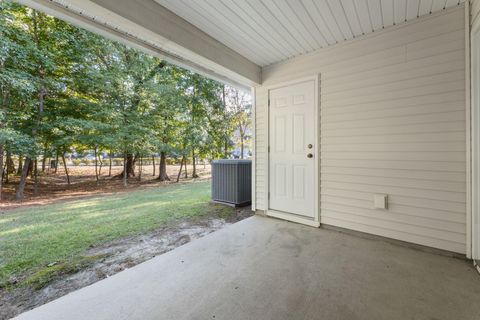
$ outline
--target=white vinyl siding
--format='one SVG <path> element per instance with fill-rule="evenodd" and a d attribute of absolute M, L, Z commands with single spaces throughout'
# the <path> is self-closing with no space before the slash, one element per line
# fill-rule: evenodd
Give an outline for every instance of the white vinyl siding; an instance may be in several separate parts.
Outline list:
<path fill-rule="evenodd" d="M 266 179 L 268 107 L 268 86 L 309 76 L 320 74 L 321 133 L 321 187 L 320 194 L 322 223 L 462 253 L 466 252 L 466 158 L 465 43 L 464 4 L 454 8 L 380 31 L 280 63 L 262 68 L 263 85 L 256 88 L 256 209 L 267 210 Z M 373 209 L 373 196 L 376 192 L 388 194 L 389 206 L 387 211 Z"/>
<path fill-rule="evenodd" d="M 266 196 L 267 180 L 266 172 L 268 156 L 267 152 L 268 144 L 268 114 L 267 110 L 268 96 L 268 92 L 260 87 L 255 90 L 256 95 L 255 100 L 256 105 L 255 108 L 255 164 L 255 193 L 256 209 L 265 210 L 267 201 Z"/>

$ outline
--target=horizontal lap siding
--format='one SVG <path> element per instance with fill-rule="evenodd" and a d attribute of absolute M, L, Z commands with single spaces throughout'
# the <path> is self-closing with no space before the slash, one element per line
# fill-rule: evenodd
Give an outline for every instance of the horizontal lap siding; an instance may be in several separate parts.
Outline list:
<path fill-rule="evenodd" d="M 267 114 L 268 92 L 266 86 L 320 73 L 321 109 L 321 223 L 328 224 L 458 252 L 465 253 L 466 224 L 465 68 L 464 9 L 459 7 L 365 37 L 328 48 L 282 63 L 264 68 L 263 73 L 264 86 L 257 88 L 256 141 L 257 154 L 256 191 L 258 209 L 266 209 Z M 385 211 L 373 209 L 373 193 L 389 194 L 389 209 Z"/>

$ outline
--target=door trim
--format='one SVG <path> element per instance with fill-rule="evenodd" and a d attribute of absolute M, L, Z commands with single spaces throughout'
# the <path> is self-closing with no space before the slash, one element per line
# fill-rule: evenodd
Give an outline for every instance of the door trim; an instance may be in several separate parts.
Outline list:
<path fill-rule="evenodd" d="M 467 19 L 466 26 L 467 33 L 466 42 L 466 60 L 467 66 L 466 70 L 467 78 L 467 130 L 466 134 L 467 140 L 467 238 L 467 258 L 480 259 L 480 199 L 479 195 L 480 189 L 480 140 L 478 136 L 480 133 L 480 89 L 478 88 L 480 81 L 480 19 L 477 19 L 470 28 L 469 23 L 469 11 L 467 2 L 466 7 L 468 11 L 466 14 Z"/>
<path fill-rule="evenodd" d="M 314 215 L 313 219 L 291 213 L 270 209 L 270 201 L 269 197 L 270 185 L 270 170 L 269 166 L 270 160 L 270 153 L 267 149 L 267 160 L 265 165 L 266 169 L 266 186 L 265 190 L 266 208 L 266 215 L 268 216 L 316 227 L 320 227 L 320 156 L 321 152 L 320 137 L 320 101 L 319 97 L 320 87 L 320 74 L 317 75 L 293 80 L 272 85 L 266 86 L 268 100 L 270 100 L 270 91 L 276 89 L 309 81 L 314 81 L 314 123 L 316 130 L 314 141 L 316 147 L 314 155 L 315 157 L 314 173 L 315 177 L 314 186 Z M 267 135 L 268 149 L 270 145 L 270 106 L 268 102 L 267 121 Z"/>
<path fill-rule="evenodd" d="M 276 218 L 289 221 L 306 225 L 314 227 L 318 227 L 320 226 L 320 222 L 316 219 L 308 219 L 310 218 L 300 216 L 295 214 L 278 211 L 272 209 L 268 209 L 266 215 L 267 213 L 267 216 Z"/>

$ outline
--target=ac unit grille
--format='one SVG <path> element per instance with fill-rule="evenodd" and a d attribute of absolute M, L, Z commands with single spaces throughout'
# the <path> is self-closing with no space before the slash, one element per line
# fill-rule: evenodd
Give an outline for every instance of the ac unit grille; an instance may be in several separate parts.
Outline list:
<path fill-rule="evenodd" d="M 251 204 L 251 167 L 252 169 L 251 160 L 217 160 L 212 162 L 212 199 L 217 202 L 222 202 L 238 206 Z"/>

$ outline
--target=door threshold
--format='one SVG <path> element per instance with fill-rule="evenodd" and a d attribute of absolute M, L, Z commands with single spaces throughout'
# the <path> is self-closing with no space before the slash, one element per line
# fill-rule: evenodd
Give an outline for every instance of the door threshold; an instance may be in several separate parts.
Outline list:
<path fill-rule="evenodd" d="M 312 218 L 304 217 L 297 215 L 269 209 L 266 214 L 267 216 L 276 218 L 293 222 L 310 226 L 318 228 L 320 226 L 320 222 L 316 221 Z"/>
<path fill-rule="evenodd" d="M 473 263 L 474 267 L 475 267 L 479 274 L 480 274 L 480 262 L 479 260 L 475 260 L 474 258 Z"/>

